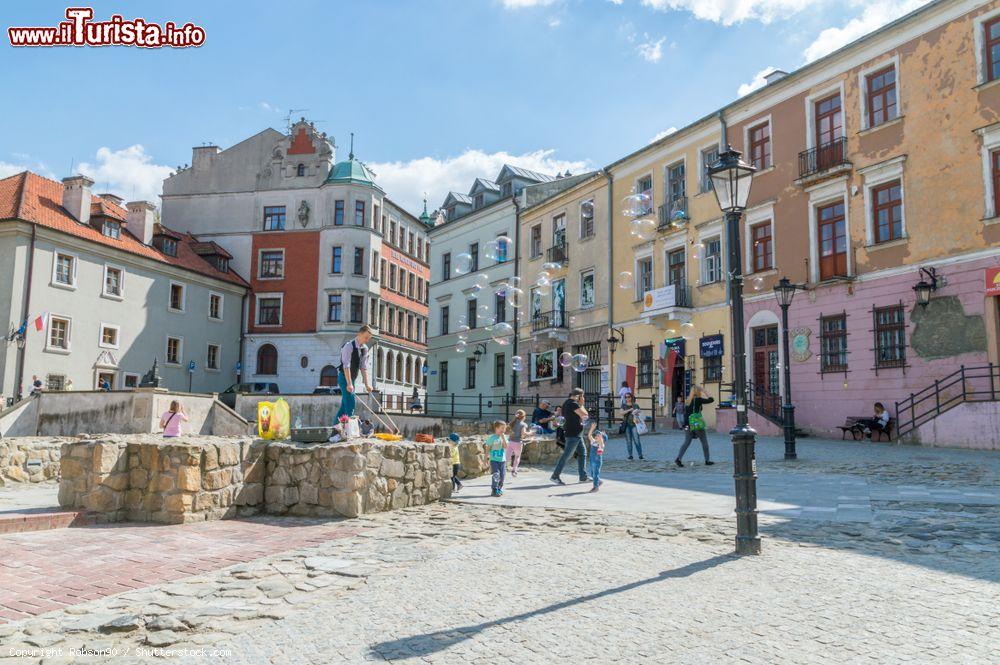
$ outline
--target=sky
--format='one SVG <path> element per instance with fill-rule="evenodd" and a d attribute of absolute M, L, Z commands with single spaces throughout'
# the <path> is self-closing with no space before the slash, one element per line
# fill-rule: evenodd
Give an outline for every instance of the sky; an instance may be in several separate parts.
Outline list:
<path fill-rule="evenodd" d="M 361 0 L 266 2 L 245 1 L 90 2 L 98 21 L 115 14 L 157 22 L 193 23 L 205 28 L 205 45 L 182 50 L 115 47 L 12 48 L 6 37 L 7 26 L 52 26 L 63 20 L 66 4 L 38 0 L 6 2 L 0 49 L 0 79 L 7 94 L 0 110 L 0 178 L 27 168 L 57 180 L 77 171 L 96 179 L 96 190 L 157 202 L 161 180 L 178 166 L 191 163 L 191 147 L 211 143 L 225 148 L 268 127 L 284 130 L 287 116 L 305 116 L 336 139 L 338 159 L 346 158 L 350 132 L 354 132 L 356 156 L 370 165 L 388 196 L 417 213 L 425 192 L 433 209 L 450 190 L 467 192 L 475 177 L 494 177 L 505 162 L 552 174 L 599 168 L 763 85 L 763 76 L 774 68 L 791 71 L 924 4 L 927 0 Z"/>

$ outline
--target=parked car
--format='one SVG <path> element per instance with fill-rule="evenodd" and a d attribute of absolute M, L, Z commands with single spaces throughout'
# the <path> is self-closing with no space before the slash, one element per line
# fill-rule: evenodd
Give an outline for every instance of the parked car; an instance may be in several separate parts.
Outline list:
<path fill-rule="evenodd" d="M 337 386 L 319 386 L 314 389 L 312 394 L 317 395 L 332 395 L 341 396 L 341 389 Z"/>
<path fill-rule="evenodd" d="M 235 408 L 237 394 L 266 395 L 276 395 L 280 394 L 279 386 L 275 383 L 254 382 L 252 383 L 242 383 L 234 384 L 228 388 L 219 395 L 219 400 L 231 408 Z"/>

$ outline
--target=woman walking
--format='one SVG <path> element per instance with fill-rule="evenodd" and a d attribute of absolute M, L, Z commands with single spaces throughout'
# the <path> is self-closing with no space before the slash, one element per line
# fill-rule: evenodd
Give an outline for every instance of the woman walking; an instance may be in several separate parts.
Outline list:
<path fill-rule="evenodd" d="M 169 438 L 177 437 L 181 435 L 181 428 L 182 422 L 187 422 L 189 419 L 179 401 L 173 400 L 170 404 L 168 411 L 162 414 L 159 424 L 163 431 L 163 436 Z"/>
<path fill-rule="evenodd" d="M 625 425 L 625 431 L 624 431 L 628 454 L 628 459 L 633 461 L 633 445 L 638 454 L 640 461 L 644 459 L 638 427 L 638 424 L 643 417 L 639 408 L 636 403 L 634 395 L 630 393 L 625 396 L 623 412 L 623 421 Z"/>
<path fill-rule="evenodd" d="M 675 460 L 676 467 L 684 467 L 682 459 L 694 436 L 698 437 L 702 446 L 706 465 L 714 465 L 711 460 L 702 409 L 703 405 L 714 402 L 713 398 L 708 396 L 701 385 L 693 385 L 685 403 L 685 412 L 687 424 L 684 442 Z"/>

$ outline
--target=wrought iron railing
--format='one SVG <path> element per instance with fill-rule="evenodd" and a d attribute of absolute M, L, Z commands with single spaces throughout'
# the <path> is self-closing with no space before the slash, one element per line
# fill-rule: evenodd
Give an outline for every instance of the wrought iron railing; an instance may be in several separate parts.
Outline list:
<path fill-rule="evenodd" d="M 748 381 L 747 386 L 748 404 L 750 408 L 759 414 L 779 425 L 783 424 L 783 418 L 781 406 L 781 396 L 770 391 L 768 389 L 756 386 L 752 381 Z"/>
<path fill-rule="evenodd" d="M 547 249 L 547 260 L 550 262 L 565 263 L 568 259 L 567 243 L 563 242 L 555 245 Z"/>
<path fill-rule="evenodd" d="M 680 196 L 658 207 L 658 224 L 659 228 L 664 228 L 671 227 L 675 221 L 675 217 L 687 218 L 688 208 L 688 200 L 686 196 Z M 683 215 L 678 215 L 678 213 L 683 213 Z"/>
<path fill-rule="evenodd" d="M 802 178 L 820 173 L 838 166 L 851 164 L 847 159 L 847 137 L 843 137 L 799 153 L 799 177 Z"/>
<path fill-rule="evenodd" d="M 548 329 L 557 328 L 566 328 L 566 318 L 564 310 L 552 310 L 539 314 L 531 319 L 532 333 Z"/>
<path fill-rule="evenodd" d="M 953 373 L 935 381 L 932 385 L 918 392 L 910 394 L 908 398 L 895 403 L 895 414 L 889 414 L 895 417 L 897 438 L 909 433 L 958 405 L 967 402 L 987 402 L 1000 400 L 1000 366 L 990 363 L 986 365 L 967 367 L 963 365 Z"/>

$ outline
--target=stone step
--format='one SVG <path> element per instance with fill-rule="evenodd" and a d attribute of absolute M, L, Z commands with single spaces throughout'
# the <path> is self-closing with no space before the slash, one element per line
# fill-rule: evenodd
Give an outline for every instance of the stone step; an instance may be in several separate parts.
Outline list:
<path fill-rule="evenodd" d="M 96 523 L 96 517 L 83 511 L 53 509 L 0 512 L 0 535 L 7 534 L 38 531 L 71 527 L 88 526 Z"/>

